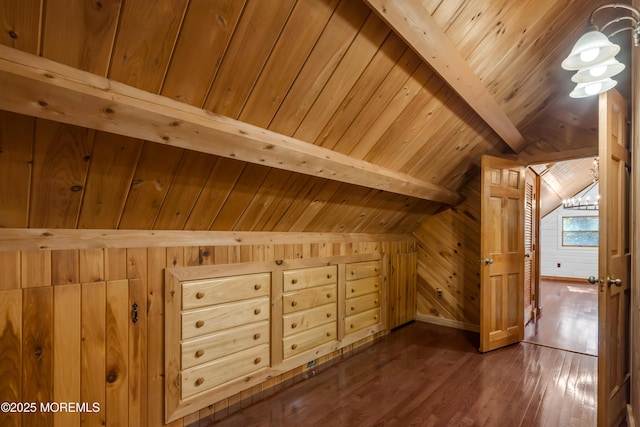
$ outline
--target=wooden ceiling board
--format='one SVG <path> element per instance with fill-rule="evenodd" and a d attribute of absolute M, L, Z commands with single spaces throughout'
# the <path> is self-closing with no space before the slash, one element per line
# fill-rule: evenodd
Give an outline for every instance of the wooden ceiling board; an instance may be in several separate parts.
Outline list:
<path fill-rule="evenodd" d="M 0 44 L 33 54 L 40 54 L 41 27 L 44 6 L 43 5 L 44 0 L 23 0 L 21 1 L 3 1 L 0 5 L 0 22 L 2 25 L 2 30 L 0 33 Z"/>

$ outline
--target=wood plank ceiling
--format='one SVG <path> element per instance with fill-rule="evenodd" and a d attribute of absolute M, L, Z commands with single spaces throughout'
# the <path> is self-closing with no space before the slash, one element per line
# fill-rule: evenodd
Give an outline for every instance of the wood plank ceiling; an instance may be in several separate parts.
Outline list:
<path fill-rule="evenodd" d="M 484 119 L 425 61 L 365 2 L 358 0 L 73 0 L 0 0 L 1 44 L 158 95 L 341 154 L 457 193 L 477 172 L 481 154 L 514 155 L 511 149 Z M 0 227 L 347 232 L 405 233 L 412 230 L 428 216 L 445 206 L 439 202 L 238 160 L 6 111 L 0 113 Z M 516 155 L 525 162 L 543 162 L 552 157 L 594 155 L 596 148 L 596 106 L 594 100 L 569 100 L 570 75 L 558 67 L 580 33 L 596 1 L 425 0 L 423 7 L 525 140 L 525 148 Z"/>

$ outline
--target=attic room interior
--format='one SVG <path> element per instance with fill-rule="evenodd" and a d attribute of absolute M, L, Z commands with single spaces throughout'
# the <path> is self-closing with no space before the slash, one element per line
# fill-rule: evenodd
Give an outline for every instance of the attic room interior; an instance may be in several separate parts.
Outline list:
<path fill-rule="evenodd" d="M 1 0 L 0 13 L 0 426 L 164 426 L 341 424 L 636 426 L 640 405 L 639 297 L 640 249 L 638 185 L 638 51 L 630 34 L 638 35 L 639 2 L 479 0 L 74 0 Z M 590 285 L 598 292 L 598 358 L 521 342 L 527 314 L 539 315 L 540 254 L 537 248 L 541 208 L 551 211 L 592 183 L 585 170 L 599 158 L 599 268 Z M 614 88 L 594 96 L 574 97 L 585 85 L 562 66 L 590 22 L 620 49 L 616 59 L 625 65 Z"/>

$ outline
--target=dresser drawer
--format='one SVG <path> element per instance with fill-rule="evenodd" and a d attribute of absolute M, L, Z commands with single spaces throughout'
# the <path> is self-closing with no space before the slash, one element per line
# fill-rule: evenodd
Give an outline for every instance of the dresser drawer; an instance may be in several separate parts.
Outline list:
<path fill-rule="evenodd" d="M 380 314 L 380 308 L 369 310 L 355 315 L 346 317 L 345 322 L 345 333 L 348 334 L 369 326 L 371 326 L 380 323 L 381 319 Z"/>
<path fill-rule="evenodd" d="M 285 271 L 283 273 L 283 291 L 287 292 L 309 288 L 329 284 L 337 283 L 337 266 L 333 265 L 329 266 L 325 266 Z"/>
<path fill-rule="evenodd" d="M 346 264 L 346 280 L 352 280 L 375 276 L 380 276 L 381 272 L 381 263 L 379 259 L 374 261 L 370 261 L 354 263 Z"/>
<path fill-rule="evenodd" d="M 333 322 L 316 327 L 303 332 L 299 333 L 283 338 L 283 356 L 285 359 L 300 353 L 314 348 L 324 343 L 337 339 L 337 322 Z"/>
<path fill-rule="evenodd" d="M 181 344 L 182 364 L 182 369 L 186 369 L 201 364 L 259 345 L 269 343 L 270 335 L 269 321 L 263 321 L 246 325 L 207 335 L 186 341 Z"/>
<path fill-rule="evenodd" d="M 182 397 L 183 399 L 237 378 L 242 377 L 262 368 L 269 366 L 269 345 L 264 344 L 215 360 L 206 364 L 185 370 L 181 371 Z"/>
<path fill-rule="evenodd" d="M 379 292 L 381 287 L 380 284 L 380 276 L 350 281 L 347 281 L 345 290 L 347 299 L 356 297 L 360 296 L 374 292 Z"/>
<path fill-rule="evenodd" d="M 269 319 L 270 315 L 270 300 L 268 296 L 244 301 L 217 305 L 212 307 L 187 311 L 182 313 L 182 340 L 183 340 L 243 325 Z"/>
<path fill-rule="evenodd" d="M 380 307 L 380 294 L 376 292 L 362 296 L 353 298 L 347 300 L 346 305 L 346 312 L 347 316 L 349 316 L 363 312 L 371 309 Z"/>
<path fill-rule="evenodd" d="M 270 292 L 271 273 L 260 273 L 247 275 L 217 278 L 186 282 L 182 282 L 182 309 L 185 310 L 223 303 L 248 299 L 263 296 L 268 296 Z"/>
<path fill-rule="evenodd" d="M 337 285 L 325 285 L 323 286 L 298 291 L 283 295 L 283 313 L 286 314 L 324 305 L 330 303 L 335 303 L 337 299 Z"/>
<path fill-rule="evenodd" d="M 301 311 L 289 314 L 283 316 L 283 335 L 287 336 L 304 331 L 329 322 L 335 322 L 337 318 L 337 305 L 333 303 Z"/>

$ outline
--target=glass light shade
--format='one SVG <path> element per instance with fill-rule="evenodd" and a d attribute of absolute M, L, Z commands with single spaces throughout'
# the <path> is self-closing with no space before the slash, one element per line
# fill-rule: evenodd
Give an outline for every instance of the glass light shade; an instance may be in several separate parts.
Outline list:
<path fill-rule="evenodd" d="M 572 77 L 572 81 L 576 83 L 589 83 L 594 82 L 615 76 L 624 70 L 625 65 L 613 58 L 601 63 L 585 68 L 581 69 Z"/>
<path fill-rule="evenodd" d="M 561 65 L 564 70 L 578 70 L 598 64 L 613 58 L 619 52 L 620 47 L 610 42 L 608 38 L 601 32 L 593 30 L 586 33 L 579 38 L 568 57 L 563 61 Z"/>
<path fill-rule="evenodd" d="M 610 78 L 606 78 L 598 81 L 586 83 L 578 83 L 574 90 L 568 95 L 573 98 L 581 98 L 596 95 L 600 93 L 605 92 L 612 88 L 616 86 L 617 82 Z"/>

